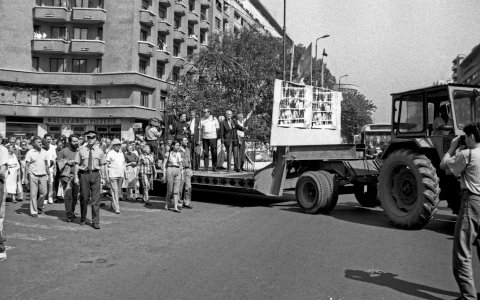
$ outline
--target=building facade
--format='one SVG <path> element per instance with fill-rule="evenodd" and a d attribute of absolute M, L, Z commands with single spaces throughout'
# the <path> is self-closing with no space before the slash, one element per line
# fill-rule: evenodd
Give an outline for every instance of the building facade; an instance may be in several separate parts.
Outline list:
<path fill-rule="evenodd" d="M 57 136 L 75 133 L 80 134 L 87 130 L 97 130 L 100 136 L 134 139 L 136 130 L 141 130 L 151 117 L 162 117 L 170 83 L 182 72 L 181 66 L 188 58 L 206 46 L 211 33 L 232 32 L 257 23 L 267 33 L 281 36 L 280 27 L 258 1 L 248 0 L 144 0 L 38 0 L 15 1 L 0 0 L 0 90 L 0 135 L 42 135 L 47 132 Z"/>
<path fill-rule="evenodd" d="M 468 55 L 459 55 L 451 62 L 453 63 L 452 70 L 453 71 L 452 78 L 455 84 L 456 83 L 480 86 L 480 44 L 475 47 L 472 50 Z"/>

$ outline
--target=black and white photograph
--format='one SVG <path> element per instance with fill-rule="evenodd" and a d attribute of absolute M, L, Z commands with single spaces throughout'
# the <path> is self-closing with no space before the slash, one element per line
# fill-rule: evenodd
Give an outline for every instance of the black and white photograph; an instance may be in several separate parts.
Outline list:
<path fill-rule="evenodd" d="M 42 300 L 85 299 L 219 299 L 409 300 L 480 299 L 480 34 L 480 1 L 471 0 L 0 0 L 0 299 Z"/>

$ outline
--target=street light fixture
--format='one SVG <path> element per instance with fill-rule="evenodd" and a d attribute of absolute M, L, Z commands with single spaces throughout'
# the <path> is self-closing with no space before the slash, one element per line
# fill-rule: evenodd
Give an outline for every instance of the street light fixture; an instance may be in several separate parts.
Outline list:
<path fill-rule="evenodd" d="M 318 42 L 320 39 L 327 38 L 331 35 L 328 34 L 326 34 L 316 39 L 315 46 L 315 64 L 317 60 L 318 45 Z M 321 85 L 323 88 L 323 53 L 322 56 L 322 74 Z M 313 70 L 311 73 L 312 83 L 313 81 Z M 312 64 L 312 70 L 313 68 L 313 62 Z"/>
<path fill-rule="evenodd" d="M 339 77 L 339 92 L 341 89 L 341 78 L 350 76 L 347 74 L 344 75 Z"/>

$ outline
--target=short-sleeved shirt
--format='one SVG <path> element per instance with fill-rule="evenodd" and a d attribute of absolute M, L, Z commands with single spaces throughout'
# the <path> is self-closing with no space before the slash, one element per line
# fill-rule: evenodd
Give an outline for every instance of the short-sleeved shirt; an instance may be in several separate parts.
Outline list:
<path fill-rule="evenodd" d="M 134 162 L 138 164 L 138 155 L 133 152 L 130 153 L 126 152 L 124 154 L 125 158 L 125 162 L 127 163 L 131 163 Z"/>
<path fill-rule="evenodd" d="M 169 151 L 171 152 L 167 152 L 165 156 L 167 159 L 167 165 L 165 166 L 175 166 L 179 167 L 182 166 L 182 156 L 181 152 Z"/>
<path fill-rule="evenodd" d="M 157 136 L 158 138 L 161 134 L 161 133 L 156 127 L 148 125 L 145 129 L 145 137 L 147 141 L 157 140 Z"/>
<path fill-rule="evenodd" d="M 111 150 L 107 153 L 106 158 L 106 162 L 108 162 L 108 167 L 107 165 L 108 172 L 108 176 L 111 177 L 124 177 L 125 173 L 125 158 L 124 153 L 120 151 Z"/>
<path fill-rule="evenodd" d="M 0 166 L 5 165 L 7 165 L 9 156 L 7 148 L 2 145 L 0 145 Z"/>
<path fill-rule="evenodd" d="M 460 151 L 454 156 L 449 159 L 446 163 L 447 165 L 455 176 L 460 177 L 461 188 L 466 189 L 475 194 L 480 195 L 480 148 L 473 149 L 467 149 Z"/>
<path fill-rule="evenodd" d="M 200 128 L 202 135 L 202 139 L 216 139 L 217 137 L 217 131 L 220 127 L 217 118 L 210 116 L 211 117 L 205 119 L 201 119 L 200 124 Z"/>
<path fill-rule="evenodd" d="M 189 148 L 188 147 L 184 148 L 182 147 L 180 151 L 181 151 L 181 154 L 183 166 L 185 168 L 191 168 L 191 153 Z"/>
<path fill-rule="evenodd" d="M 34 149 L 29 150 L 26 155 L 26 162 L 29 163 L 29 167 L 28 172 L 37 176 L 47 175 L 46 169 L 46 165 L 45 162 L 49 163 L 49 158 L 48 154 L 43 148 L 39 151 L 33 148 Z"/>
<path fill-rule="evenodd" d="M 75 159 L 75 163 L 79 165 L 79 170 L 88 170 L 88 162 L 90 150 L 90 146 L 85 146 L 81 148 L 80 148 L 77 153 Z M 97 146 L 94 146 L 91 151 L 92 151 L 92 156 L 93 170 L 100 170 L 100 169 L 105 163 L 105 155 L 103 151 Z"/>

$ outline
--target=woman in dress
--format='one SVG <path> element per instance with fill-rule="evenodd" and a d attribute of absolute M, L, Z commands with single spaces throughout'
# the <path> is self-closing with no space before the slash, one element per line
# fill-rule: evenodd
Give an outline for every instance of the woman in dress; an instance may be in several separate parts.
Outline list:
<path fill-rule="evenodd" d="M 7 189 L 7 193 L 11 196 L 13 204 L 17 202 L 16 198 L 18 181 L 20 180 L 20 166 L 19 162 L 15 153 L 15 145 L 11 143 L 8 147 L 8 164 L 7 162 L 8 170 L 8 174 L 6 178 Z"/>
<path fill-rule="evenodd" d="M 141 186 L 143 191 L 143 201 L 145 204 L 145 206 L 151 206 L 149 199 L 149 190 L 153 190 L 153 179 L 157 176 L 157 172 L 155 166 L 155 160 L 153 154 L 151 153 L 151 149 L 149 145 L 145 145 L 142 153 L 139 158 L 139 178 L 141 182 Z"/>
<path fill-rule="evenodd" d="M 163 182 L 167 184 L 167 190 L 165 200 L 165 209 L 169 211 L 169 205 L 170 199 L 173 193 L 174 202 L 174 206 L 173 211 L 178 213 L 181 211 L 178 209 L 179 201 L 179 196 L 181 180 L 182 163 L 182 159 L 180 149 L 180 141 L 174 141 L 171 146 L 169 152 L 166 153 L 165 156 L 163 168 L 164 171 Z"/>

